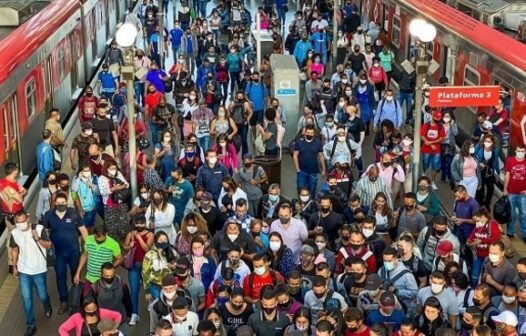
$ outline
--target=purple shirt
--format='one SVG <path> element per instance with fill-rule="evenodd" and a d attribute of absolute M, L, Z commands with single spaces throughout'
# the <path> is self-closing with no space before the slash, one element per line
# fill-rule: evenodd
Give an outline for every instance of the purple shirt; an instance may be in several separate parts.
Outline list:
<path fill-rule="evenodd" d="M 468 219 L 472 219 L 473 213 L 477 211 L 480 207 L 477 201 L 473 197 L 469 197 L 466 201 L 455 201 L 454 206 L 454 213 L 457 218 Z M 462 223 L 460 227 L 464 233 L 466 238 L 470 235 L 475 226 L 472 224 Z"/>
<path fill-rule="evenodd" d="M 164 93 L 164 83 L 162 79 L 162 78 L 166 77 L 166 74 L 161 70 L 151 71 L 151 70 L 147 73 L 146 80 L 148 82 L 155 86 L 156 90 L 162 93 Z"/>
<path fill-rule="evenodd" d="M 278 232 L 282 236 L 283 242 L 286 246 L 290 248 L 294 255 L 297 263 L 299 259 L 299 254 L 303 241 L 308 238 L 308 233 L 306 225 L 301 221 L 295 218 L 291 218 L 290 222 L 285 229 L 278 219 L 271 223 L 270 232 Z"/>

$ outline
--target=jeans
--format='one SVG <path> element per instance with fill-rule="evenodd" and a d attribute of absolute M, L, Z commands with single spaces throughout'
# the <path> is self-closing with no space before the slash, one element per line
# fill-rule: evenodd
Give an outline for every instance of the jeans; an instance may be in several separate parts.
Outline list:
<path fill-rule="evenodd" d="M 476 197 L 477 202 L 482 206 L 484 206 L 488 209 L 490 209 L 490 205 L 492 197 L 494 193 L 494 189 L 495 177 L 486 177 L 487 170 L 482 169 L 481 173 L 483 177 L 481 183 L 481 189 L 477 190 Z"/>
<path fill-rule="evenodd" d="M 515 229 L 515 224 L 518 219 L 520 223 L 520 228 L 522 237 L 526 239 L 526 195 L 520 194 L 509 194 L 508 197 L 511 207 L 512 221 L 507 227 L 507 235 L 514 235 Z M 518 217 L 517 219 L 517 209 L 518 211 Z"/>
<path fill-rule="evenodd" d="M 88 228 L 88 229 L 94 226 L 96 218 L 97 212 L 97 208 L 94 208 L 94 209 L 90 211 L 86 211 L 84 214 L 84 217 L 83 217 L 86 228 Z"/>
<path fill-rule="evenodd" d="M 198 9 L 202 17 L 206 17 L 206 11 L 207 3 L 208 2 L 199 0 L 197 1 Z"/>
<path fill-rule="evenodd" d="M 210 147 L 210 136 L 203 136 L 205 137 L 198 138 L 199 145 L 203 151 L 204 152 L 206 152 Z"/>
<path fill-rule="evenodd" d="M 398 99 L 401 107 L 403 106 L 404 102 L 406 102 L 406 122 L 408 123 L 412 123 L 414 119 L 413 114 L 412 107 L 413 109 L 413 94 L 411 93 L 406 93 L 400 92 L 399 95 Z"/>
<path fill-rule="evenodd" d="M 236 124 L 241 138 L 242 148 L 242 155 L 249 153 L 249 149 L 247 140 L 248 134 L 248 125 Z"/>
<path fill-rule="evenodd" d="M 50 301 L 49 296 L 47 290 L 47 272 L 34 275 L 19 273 L 19 283 L 21 295 L 22 295 L 23 307 L 26 317 L 26 326 L 36 326 L 36 323 L 33 306 L 33 287 L 37 288 L 36 289 L 37 295 L 41 301 L 44 306 L 44 310 L 48 310 L 50 306 Z"/>
<path fill-rule="evenodd" d="M 193 74 L 195 70 L 195 63 L 196 65 L 195 55 L 192 53 L 186 53 L 185 58 L 186 63 L 190 71 L 190 74 Z"/>
<path fill-rule="evenodd" d="M 151 284 L 150 287 L 150 293 L 152 297 L 152 302 L 160 297 L 161 291 L 161 287 L 157 285 L 153 284 Z"/>
<path fill-rule="evenodd" d="M 139 297 L 141 286 L 142 278 L 141 274 L 142 270 L 142 264 L 137 262 L 133 265 L 133 268 L 128 271 L 128 278 L 130 289 L 131 296 L 132 312 L 134 314 L 138 314 L 139 301 Z"/>
<path fill-rule="evenodd" d="M 228 87 L 229 82 L 227 81 L 226 81 L 222 83 L 219 83 L 222 89 L 223 99 L 222 98 L 222 103 L 224 104 L 228 95 Z"/>
<path fill-rule="evenodd" d="M 151 118 L 150 117 L 149 124 L 152 140 L 152 144 L 154 145 L 158 143 L 158 132 L 157 125 L 154 123 L 153 123 Z"/>
<path fill-rule="evenodd" d="M 66 251 L 56 251 L 55 271 L 56 275 L 56 283 L 59 295 L 59 299 L 61 303 L 68 303 L 68 293 L 67 270 L 69 268 L 72 279 L 76 271 L 77 270 L 80 258 L 80 252 L 78 248 L 74 248 Z M 96 209 L 91 212 L 96 213 Z"/>
<path fill-rule="evenodd" d="M 144 98 L 144 90 L 145 84 L 139 81 L 134 81 L 134 94 L 137 101 L 141 106 L 144 106 L 145 103 Z"/>
<path fill-rule="evenodd" d="M 449 154 L 445 154 L 443 150 L 442 152 L 441 159 L 441 180 L 443 181 L 447 180 L 452 181 L 451 169 L 451 165 L 453 158 L 453 156 Z M 449 144 L 445 144 L 445 146 L 449 146 Z"/>
<path fill-rule="evenodd" d="M 318 179 L 319 174 L 309 174 L 301 171 L 297 173 L 297 188 L 298 190 L 304 187 L 307 187 L 311 195 L 316 195 L 316 190 Z"/>
<path fill-rule="evenodd" d="M 278 18 L 280 21 L 281 25 L 283 25 L 285 24 L 286 14 L 282 6 L 281 8 L 277 8 L 277 14 Z"/>
<path fill-rule="evenodd" d="M 475 257 L 472 264 L 471 277 L 471 284 L 472 288 L 474 288 L 478 285 L 480 274 L 481 273 L 484 260 L 485 259 L 480 257 L 476 256 Z"/>
<path fill-rule="evenodd" d="M 236 88 L 239 89 L 241 86 L 240 76 L 240 72 L 229 72 L 230 78 L 230 91 L 232 96 L 234 96 Z"/>
<path fill-rule="evenodd" d="M 177 60 L 178 55 L 179 53 L 180 45 L 173 45 L 172 43 L 172 51 L 173 59 L 176 60 Z"/>

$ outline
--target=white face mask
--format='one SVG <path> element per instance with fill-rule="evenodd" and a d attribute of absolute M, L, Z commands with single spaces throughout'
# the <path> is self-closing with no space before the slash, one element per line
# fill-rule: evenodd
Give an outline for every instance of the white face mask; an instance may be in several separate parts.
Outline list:
<path fill-rule="evenodd" d="M 500 262 L 500 256 L 496 254 L 489 254 L 489 259 L 492 263 L 496 264 L 496 263 Z"/>
<path fill-rule="evenodd" d="M 339 106 L 343 108 L 345 106 L 345 102 L 339 102 Z"/>
<path fill-rule="evenodd" d="M 366 84 L 367 82 L 367 80 L 365 79 L 361 79 L 358 81 L 362 84 Z"/>
<path fill-rule="evenodd" d="M 326 122 L 326 126 L 329 127 L 330 127 L 334 126 L 334 122 Z"/>
<path fill-rule="evenodd" d="M 277 252 L 280 248 L 281 246 L 281 242 L 277 241 L 270 241 L 269 243 L 269 247 L 273 252 Z"/>
<path fill-rule="evenodd" d="M 385 97 L 386 101 L 393 101 L 394 98 L 391 96 L 387 96 Z"/>
<path fill-rule="evenodd" d="M 91 172 L 82 172 L 82 176 L 86 179 L 90 179 L 91 177 Z"/>
<path fill-rule="evenodd" d="M 507 304 L 511 304 L 515 302 L 516 298 L 512 296 L 507 296 L 503 295 L 502 298 L 503 302 Z"/>
<path fill-rule="evenodd" d="M 91 129 L 89 129 L 85 131 L 86 135 L 91 136 L 93 134 L 93 130 Z"/>
<path fill-rule="evenodd" d="M 208 159 L 209 164 L 212 166 L 216 164 L 217 162 L 217 157 L 212 157 Z"/>
<path fill-rule="evenodd" d="M 365 238 L 369 238 L 370 237 L 374 234 L 374 230 L 372 229 L 362 229 L 362 232 Z"/>
<path fill-rule="evenodd" d="M 263 265 L 262 267 L 258 267 L 254 268 L 254 271 L 257 275 L 262 276 L 266 271 L 266 269 Z"/>
<path fill-rule="evenodd" d="M 190 234 L 195 234 L 198 230 L 197 226 L 188 226 L 187 229 Z"/>
<path fill-rule="evenodd" d="M 218 116 L 221 117 L 225 117 L 225 112 L 224 111 L 220 111 L 219 113 L 218 111 Z"/>
<path fill-rule="evenodd" d="M 27 221 L 25 222 L 20 222 L 15 224 L 16 228 L 20 229 L 18 230 L 26 231 L 29 227 L 29 225 Z"/>
<path fill-rule="evenodd" d="M 221 325 L 221 322 L 220 321 L 216 321 L 214 322 L 213 322 L 215 327 L 218 329 Z"/>
<path fill-rule="evenodd" d="M 238 235 L 236 234 L 229 234 L 227 235 L 228 237 L 231 241 L 232 242 L 234 242 L 238 237 Z"/>
<path fill-rule="evenodd" d="M 296 324 L 296 329 L 300 331 L 306 331 L 308 329 L 308 325 L 300 325 Z"/>
<path fill-rule="evenodd" d="M 433 284 L 432 282 L 431 287 L 431 289 L 432 293 L 436 294 L 440 293 L 443 289 L 444 285 L 438 284 Z"/>
<path fill-rule="evenodd" d="M 112 170 L 108 170 L 109 175 L 114 176 L 116 176 L 117 172 L 117 170 L 115 169 L 110 169 Z"/>
<path fill-rule="evenodd" d="M 301 202 L 306 203 L 310 200 L 310 196 L 300 196 L 300 198 Z"/>
<path fill-rule="evenodd" d="M 475 152 L 475 148 L 474 147 L 470 147 L 469 150 L 469 152 L 470 154 L 474 154 Z"/>
<path fill-rule="evenodd" d="M 485 224 L 486 223 L 480 222 L 476 222 L 476 227 L 479 228 L 483 227 Z"/>
<path fill-rule="evenodd" d="M 520 160 L 524 159 L 526 153 L 522 152 L 517 152 L 516 154 L 516 158 Z"/>
<path fill-rule="evenodd" d="M 326 243 L 316 243 L 317 246 L 320 251 L 325 249 L 326 245 Z"/>
<path fill-rule="evenodd" d="M 413 142 L 413 141 L 409 139 L 406 139 L 402 140 L 403 145 L 407 147 L 411 146 Z"/>
<path fill-rule="evenodd" d="M 348 83 L 348 79 L 342 79 L 342 81 L 340 81 L 344 84 L 347 84 Z"/>
<path fill-rule="evenodd" d="M 141 193 L 141 197 L 144 199 L 150 198 L 149 197 L 149 193 L 147 192 L 145 193 Z"/>
<path fill-rule="evenodd" d="M 170 293 L 168 293 L 164 291 L 163 290 L 163 295 L 165 296 L 167 300 L 171 301 L 175 298 L 176 294 L 176 292 L 175 291 Z"/>
<path fill-rule="evenodd" d="M 337 138 L 339 142 L 344 142 L 346 139 L 346 137 L 344 136 L 338 136 Z"/>
<path fill-rule="evenodd" d="M 486 148 L 490 148 L 492 146 L 492 142 L 484 142 L 484 147 Z"/>
<path fill-rule="evenodd" d="M 448 117 L 444 117 L 443 120 L 444 122 L 449 123 L 451 120 L 452 119 Z"/>

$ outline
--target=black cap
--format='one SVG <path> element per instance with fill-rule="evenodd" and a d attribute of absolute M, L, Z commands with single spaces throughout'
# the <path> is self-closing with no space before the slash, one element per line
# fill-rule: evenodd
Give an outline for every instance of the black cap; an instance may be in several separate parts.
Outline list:
<path fill-rule="evenodd" d="M 367 275 L 366 282 L 364 288 L 366 290 L 376 290 L 380 288 L 382 284 L 382 281 L 379 275 L 375 273 L 372 273 Z"/>
<path fill-rule="evenodd" d="M 162 280 L 162 287 L 169 286 L 175 286 L 176 284 L 176 280 L 174 276 L 170 274 L 164 276 Z"/>

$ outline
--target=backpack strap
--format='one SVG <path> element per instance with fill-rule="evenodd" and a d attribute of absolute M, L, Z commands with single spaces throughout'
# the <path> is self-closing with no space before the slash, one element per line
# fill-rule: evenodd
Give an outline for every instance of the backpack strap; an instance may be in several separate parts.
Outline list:
<path fill-rule="evenodd" d="M 411 273 L 409 270 L 405 269 L 403 270 L 396 275 L 396 276 L 391 279 L 390 278 L 390 282 L 394 285 L 396 281 L 400 279 L 400 278 L 406 274 Z"/>
<path fill-rule="evenodd" d="M 361 258 L 365 263 L 367 260 L 368 259 L 372 256 L 374 255 L 372 251 L 370 250 L 366 252 Z"/>
<path fill-rule="evenodd" d="M 342 263 L 343 265 L 344 260 L 348 258 L 349 256 L 349 255 L 344 247 L 340 248 L 339 252 L 342 253 L 343 257 Z"/>
<path fill-rule="evenodd" d="M 324 307 L 324 309 L 329 301 L 330 300 L 331 300 L 334 293 L 334 290 L 330 289 L 329 289 L 323 303 Z"/>
<path fill-rule="evenodd" d="M 466 308 L 470 305 L 468 303 L 469 299 L 469 296 L 472 290 L 472 288 L 468 287 L 466 290 L 465 295 L 463 301 L 463 307 L 467 307 Z"/>
<path fill-rule="evenodd" d="M 427 230 L 425 236 L 425 237 L 422 248 L 422 252 L 424 255 L 425 251 L 425 248 L 430 237 L 433 229 L 431 225 L 429 225 L 427 226 Z"/>

